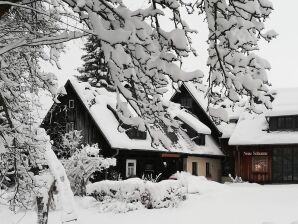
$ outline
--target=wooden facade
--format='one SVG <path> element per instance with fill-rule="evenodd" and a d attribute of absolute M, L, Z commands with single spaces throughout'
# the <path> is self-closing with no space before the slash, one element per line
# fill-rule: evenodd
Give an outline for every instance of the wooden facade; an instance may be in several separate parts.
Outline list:
<path fill-rule="evenodd" d="M 235 174 L 242 177 L 243 180 L 252 182 L 263 183 L 298 183 L 298 145 L 294 144 L 292 145 L 265 145 L 243 146 L 236 146 L 235 157 Z"/>
<path fill-rule="evenodd" d="M 83 137 L 82 142 L 85 144 L 92 144 L 97 143 L 102 152 L 106 156 L 110 156 L 116 153 L 116 150 L 112 149 L 94 120 L 88 111 L 85 105 L 75 91 L 70 81 L 65 84 L 65 89 L 68 95 L 62 95 L 58 97 L 60 104 L 54 104 L 46 116 L 42 123 L 42 127 L 44 127 L 49 135 L 50 135 L 52 140 L 54 140 L 54 146 L 59 147 L 58 145 L 61 143 L 61 134 L 67 133 L 68 131 L 75 130 L 80 130 Z M 72 102 L 74 107 L 70 107 L 70 102 Z"/>

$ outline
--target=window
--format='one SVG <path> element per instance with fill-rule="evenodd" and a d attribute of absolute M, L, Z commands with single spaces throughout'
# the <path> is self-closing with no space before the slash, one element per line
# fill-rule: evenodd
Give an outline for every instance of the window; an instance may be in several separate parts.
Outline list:
<path fill-rule="evenodd" d="M 74 108 L 74 100 L 69 100 L 69 108 Z"/>
<path fill-rule="evenodd" d="M 273 181 L 276 182 L 287 182 L 292 181 L 297 182 L 298 180 L 298 152 L 297 148 L 283 147 L 285 148 L 276 148 L 273 150 L 272 163 L 272 171 Z"/>
<path fill-rule="evenodd" d="M 192 108 L 193 101 L 192 98 L 181 98 L 181 105 L 186 108 Z"/>
<path fill-rule="evenodd" d="M 74 122 L 70 122 L 66 124 L 66 133 L 73 131 L 74 131 Z"/>
<path fill-rule="evenodd" d="M 210 167 L 210 163 L 208 162 L 206 162 L 206 177 L 211 177 Z"/>
<path fill-rule="evenodd" d="M 205 135 L 203 134 L 198 134 L 198 135 L 194 140 L 195 143 L 199 145 L 205 145 Z"/>
<path fill-rule="evenodd" d="M 145 140 L 147 137 L 147 132 L 140 131 L 136 128 L 129 128 L 126 132 L 127 136 L 131 139 L 136 139 Z"/>
<path fill-rule="evenodd" d="M 131 177 L 136 176 L 136 160 L 132 159 L 127 159 L 126 162 L 126 177 Z"/>
<path fill-rule="evenodd" d="M 185 132 L 186 130 L 187 135 L 198 145 L 205 145 L 205 135 L 203 134 L 197 133 L 197 131 L 196 131 L 191 127 L 190 126 L 179 119 L 175 118 L 178 120 L 184 123 L 181 124 L 182 130 L 183 128 Z"/>
<path fill-rule="evenodd" d="M 252 157 L 252 171 L 255 172 L 261 173 L 268 172 L 268 157 L 266 156 L 256 156 Z"/>
<path fill-rule="evenodd" d="M 298 116 L 284 116 L 282 117 L 270 117 L 269 124 L 269 129 L 270 131 L 285 130 L 297 130 L 298 128 Z"/>
<path fill-rule="evenodd" d="M 237 118 L 233 118 L 229 120 L 229 123 L 237 123 L 238 121 L 238 119 Z"/>
<path fill-rule="evenodd" d="M 197 176 L 198 174 L 198 173 L 197 170 L 198 172 L 197 167 L 197 162 L 192 162 L 192 175 L 193 175 Z"/>

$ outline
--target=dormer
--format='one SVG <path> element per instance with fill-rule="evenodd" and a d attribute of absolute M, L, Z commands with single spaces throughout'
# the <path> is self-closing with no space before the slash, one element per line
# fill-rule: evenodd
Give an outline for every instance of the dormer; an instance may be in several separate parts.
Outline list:
<path fill-rule="evenodd" d="M 298 129 L 298 115 L 291 115 L 289 116 L 281 116 L 267 117 L 267 119 L 269 123 L 269 131 L 297 131 Z"/>
<path fill-rule="evenodd" d="M 116 111 L 109 105 L 107 105 L 107 107 L 113 114 L 120 124 L 121 128 L 125 130 L 126 135 L 131 139 L 145 140 L 147 137 L 147 132 L 144 132 L 137 129 L 137 127 L 134 127 L 126 124 L 120 121 L 120 119 Z"/>
<path fill-rule="evenodd" d="M 193 106 L 193 99 L 190 97 L 189 97 L 185 96 L 187 97 L 182 97 L 180 98 L 180 102 L 181 106 L 182 106 L 187 109 L 191 109 Z"/>

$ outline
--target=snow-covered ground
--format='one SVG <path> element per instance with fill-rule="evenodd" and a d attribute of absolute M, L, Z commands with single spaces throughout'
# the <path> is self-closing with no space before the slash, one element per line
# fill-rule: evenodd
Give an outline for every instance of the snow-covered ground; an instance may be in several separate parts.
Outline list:
<path fill-rule="evenodd" d="M 204 193 L 200 195 L 189 195 L 187 200 L 181 203 L 178 208 L 155 209 L 150 210 L 146 209 L 121 214 L 105 213 L 99 213 L 95 201 L 91 198 L 77 198 L 78 212 L 82 224 L 91 224 L 95 223 L 114 224 L 118 223 L 127 224 L 149 224 L 168 223 L 173 224 L 178 223 L 225 224 L 298 224 L 298 185 L 269 185 L 263 186 L 255 184 L 245 184 L 226 184 Z M 14 214 L 7 209 L 8 208 L 0 204 L 0 224 L 35 224 L 36 213 L 32 212 L 20 213 Z M 61 223 L 61 211 L 50 212 L 50 224 L 57 224 Z"/>

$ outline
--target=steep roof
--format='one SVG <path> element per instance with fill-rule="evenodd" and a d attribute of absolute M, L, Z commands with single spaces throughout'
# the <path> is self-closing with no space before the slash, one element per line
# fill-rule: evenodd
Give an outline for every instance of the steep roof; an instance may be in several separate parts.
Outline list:
<path fill-rule="evenodd" d="M 272 102 L 273 110 L 268 110 L 262 107 L 264 113 L 260 115 L 254 114 L 249 114 L 248 112 L 244 112 L 237 124 L 234 131 L 233 131 L 229 141 L 229 145 L 257 145 L 280 144 L 298 144 L 298 131 L 279 131 L 269 132 L 268 130 L 269 126 L 268 121 L 268 117 L 275 116 L 279 116 L 298 115 L 298 88 L 291 88 L 287 89 L 280 89 L 276 90 L 275 100 Z"/>
<path fill-rule="evenodd" d="M 198 106 L 200 109 L 201 107 L 202 112 L 206 114 L 204 116 L 208 121 L 208 127 L 212 130 L 212 134 L 216 133 L 217 136 L 219 136 L 222 134 L 219 130 L 217 126 L 216 126 L 207 112 L 207 108 L 208 102 L 205 96 L 204 95 L 204 90 L 198 90 L 196 86 L 193 82 L 184 82 L 182 87 L 184 86 L 186 90 L 194 100 Z M 171 98 L 172 99 L 173 99 L 177 93 L 176 91 Z"/>
<path fill-rule="evenodd" d="M 219 124 L 215 124 L 212 120 L 210 116 L 207 112 L 208 102 L 207 98 L 205 97 L 205 93 L 206 89 L 198 89 L 194 83 L 190 82 L 184 82 L 183 84 L 188 92 L 192 96 L 195 101 L 202 109 L 206 114 L 207 118 L 209 119 L 210 123 L 213 127 L 211 127 L 217 131 L 215 132 L 221 133 L 220 138 L 229 138 L 234 130 L 234 129 L 236 125 L 235 123 L 230 123 L 222 122 Z M 225 108 L 225 110 L 227 114 L 227 120 L 238 119 L 243 110 L 238 108 L 239 107 L 231 107 L 229 108 Z"/>
<path fill-rule="evenodd" d="M 74 89 L 101 131 L 113 149 L 114 148 L 124 149 L 147 150 L 173 152 L 190 154 L 209 155 L 214 155 L 221 156 L 223 154 L 218 147 L 213 141 L 206 138 L 206 145 L 202 146 L 196 145 L 187 135 L 182 129 L 179 129 L 177 133 L 178 141 L 175 143 L 172 142 L 170 147 L 165 148 L 161 145 L 156 148 L 152 148 L 150 135 L 147 135 L 147 138 L 143 140 L 130 139 L 125 132 L 121 132 L 118 130 L 119 122 L 115 115 L 117 99 L 116 93 L 107 91 L 105 88 L 99 88 L 92 87 L 87 83 L 80 83 L 73 79 L 68 81 Z M 181 110 L 176 104 L 168 102 L 170 111 L 169 112 L 172 116 L 177 117 L 195 130 L 197 133 L 210 134 L 211 132 L 209 128 L 194 117 L 185 110 Z M 171 141 L 163 130 L 159 128 L 160 135 Z M 132 115 L 137 116 L 133 109 L 130 106 L 129 109 Z"/>

